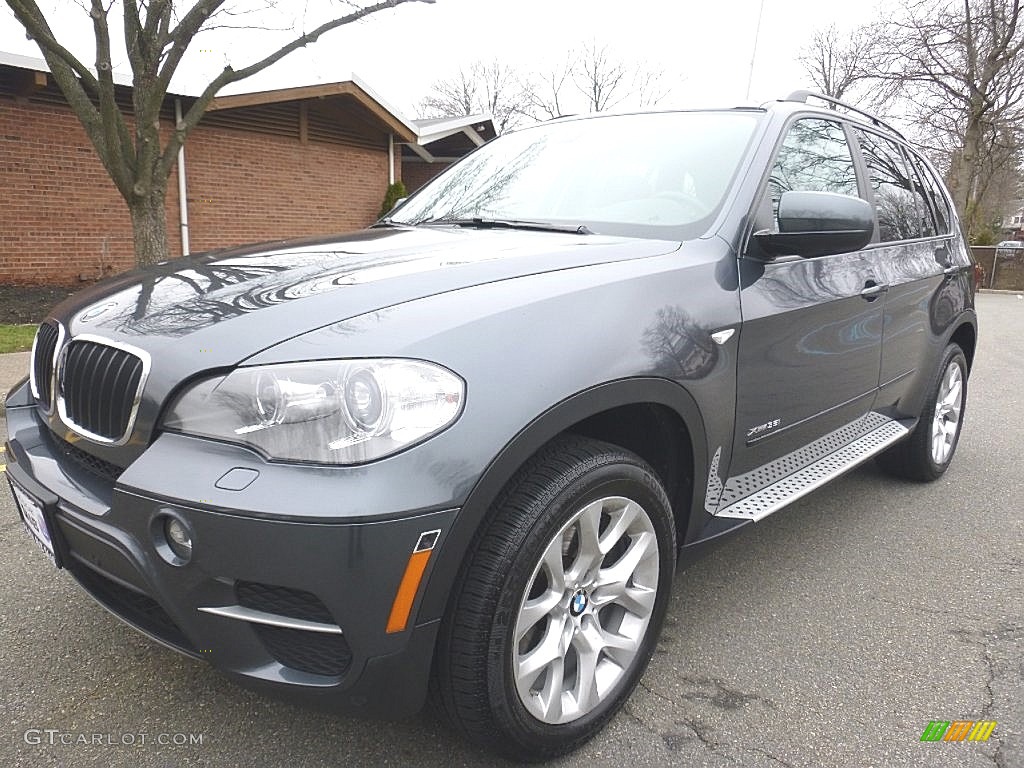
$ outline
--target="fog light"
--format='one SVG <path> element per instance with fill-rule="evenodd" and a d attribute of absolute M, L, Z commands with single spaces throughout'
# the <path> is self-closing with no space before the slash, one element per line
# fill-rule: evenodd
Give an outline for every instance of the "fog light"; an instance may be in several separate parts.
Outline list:
<path fill-rule="evenodd" d="M 192 552 L 192 542 L 190 534 L 183 523 L 176 518 L 166 517 L 164 525 L 164 531 L 167 543 L 170 548 L 176 556 L 186 561 L 190 559 Z"/>

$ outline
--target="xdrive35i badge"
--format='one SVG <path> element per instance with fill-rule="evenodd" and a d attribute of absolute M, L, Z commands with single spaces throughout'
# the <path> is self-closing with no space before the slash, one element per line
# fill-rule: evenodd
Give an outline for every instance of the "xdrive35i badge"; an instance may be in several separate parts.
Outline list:
<path fill-rule="evenodd" d="M 749 441 L 764 435 L 778 428 L 781 423 L 781 419 L 776 419 L 751 428 L 747 430 L 746 439 Z"/>

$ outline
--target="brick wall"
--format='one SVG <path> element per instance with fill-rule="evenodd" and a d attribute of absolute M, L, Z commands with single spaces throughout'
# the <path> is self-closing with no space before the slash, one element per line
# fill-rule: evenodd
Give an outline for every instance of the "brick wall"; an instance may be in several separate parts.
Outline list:
<path fill-rule="evenodd" d="M 206 128 L 200 123 L 186 146 L 190 239 L 192 251 L 258 241 L 315 234 L 341 233 L 363 227 L 376 220 L 388 183 L 388 157 L 386 144 L 377 149 L 314 141 L 303 144 L 293 138 L 222 128 Z"/>
<path fill-rule="evenodd" d="M 339 138 L 301 142 L 297 137 L 200 124 L 186 145 L 191 251 L 285 237 L 350 231 L 370 224 L 378 214 L 388 181 L 386 134 L 381 134 L 347 143 Z M 66 106 L 0 96 L 0 284 L 73 284 L 129 269 L 134 263 L 131 229 L 127 208 L 95 153 L 77 120 Z M 176 173 L 168 181 L 167 226 L 172 256 L 181 254 Z M 396 167 L 402 163 L 396 146 Z"/>
<path fill-rule="evenodd" d="M 67 108 L 0 97 L 0 276 L 0 282 L 22 284 L 52 282 L 69 284 L 83 279 L 90 280 L 128 268 L 133 262 L 132 234 L 127 208 L 77 121 Z"/>
<path fill-rule="evenodd" d="M 419 160 L 404 159 L 402 167 L 402 179 L 409 194 L 417 190 L 451 165 L 449 163 L 442 162 L 430 163 Z"/>

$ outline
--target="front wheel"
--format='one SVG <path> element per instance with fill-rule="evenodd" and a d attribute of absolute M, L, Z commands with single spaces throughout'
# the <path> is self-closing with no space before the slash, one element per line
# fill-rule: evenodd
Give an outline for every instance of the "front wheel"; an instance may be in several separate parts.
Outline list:
<path fill-rule="evenodd" d="M 917 424 L 910 436 L 878 456 L 878 462 L 883 469 L 896 476 L 922 481 L 932 481 L 942 476 L 950 464 L 956 449 L 962 427 L 967 391 L 967 363 L 961 348 L 955 343 L 949 345 L 932 380 L 929 394 Z"/>
<path fill-rule="evenodd" d="M 647 666 L 663 621 L 673 577 L 675 558 L 674 520 L 664 490 L 652 469 L 634 454 L 606 443 L 569 436 L 543 449 L 518 474 L 504 492 L 463 573 L 461 588 L 442 625 L 435 675 L 436 694 L 453 725 L 479 744 L 518 760 L 545 760 L 572 750 L 594 736 L 625 702 Z"/>

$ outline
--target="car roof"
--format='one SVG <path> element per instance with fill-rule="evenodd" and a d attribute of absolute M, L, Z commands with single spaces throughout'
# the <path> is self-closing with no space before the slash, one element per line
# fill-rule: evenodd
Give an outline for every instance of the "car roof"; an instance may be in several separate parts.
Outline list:
<path fill-rule="evenodd" d="M 787 115 L 797 113 L 813 113 L 835 120 L 838 116 L 860 127 L 882 132 L 904 144 L 910 144 L 902 133 L 890 124 L 866 110 L 826 95 L 804 90 L 798 90 L 781 99 L 764 102 L 758 105 L 744 104 L 689 109 L 653 110 L 562 115 L 535 125 L 525 126 L 519 130 L 527 130 L 534 127 L 555 122 L 574 121 L 651 114 L 668 114 L 714 112 L 737 112 L 782 113 Z M 820 101 L 830 106 L 824 106 L 808 103 L 808 99 Z"/>
<path fill-rule="evenodd" d="M 868 128 L 891 135 L 905 143 L 909 142 L 901 132 L 889 123 L 865 109 L 824 94 L 806 90 L 797 90 L 782 99 L 767 103 L 775 110 L 790 112 L 814 112 L 834 119 L 840 116 L 847 120 Z M 826 106 L 807 103 L 809 99 L 822 103 Z"/>

